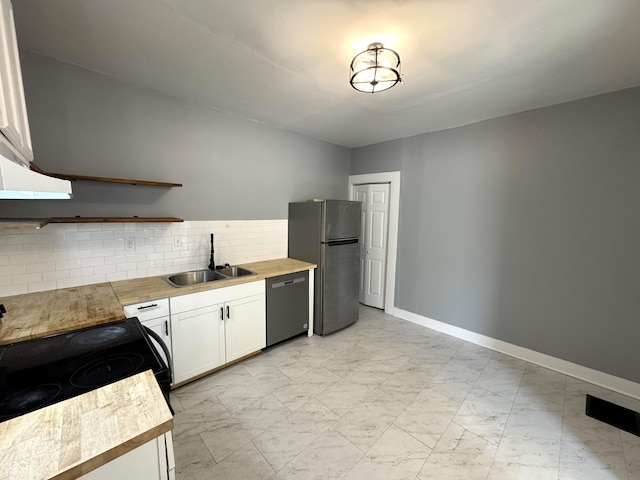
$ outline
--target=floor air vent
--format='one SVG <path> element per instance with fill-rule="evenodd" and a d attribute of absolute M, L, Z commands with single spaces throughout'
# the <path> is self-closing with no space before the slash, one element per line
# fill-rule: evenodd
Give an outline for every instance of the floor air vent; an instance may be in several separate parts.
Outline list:
<path fill-rule="evenodd" d="M 586 415 L 635 435 L 640 436 L 640 413 L 599 398 L 586 394 Z"/>

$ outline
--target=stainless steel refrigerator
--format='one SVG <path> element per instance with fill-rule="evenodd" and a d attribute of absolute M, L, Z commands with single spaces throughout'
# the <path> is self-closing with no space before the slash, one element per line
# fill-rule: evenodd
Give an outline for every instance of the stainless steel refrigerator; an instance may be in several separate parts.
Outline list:
<path fill-rule="evenodd" d="M 314 325 L 314 333 L 321 335 L 337 331 L 356 322 L 359 315 L 359 239 L 361 232 L 361 203 L 354 201 L 332 200 L 289 203 L 288 242 L 288 257 L 318 264 L 315 272 Z"/>

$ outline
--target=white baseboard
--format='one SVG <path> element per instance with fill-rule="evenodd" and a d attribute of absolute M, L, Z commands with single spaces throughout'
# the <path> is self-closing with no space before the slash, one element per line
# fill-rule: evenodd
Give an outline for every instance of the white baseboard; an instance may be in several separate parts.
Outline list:
<path fill-rule="evenodd" d="M 407 311 L 393 307 L 387 313 L 394 316 L 431 329 L 526 361 L 614 391 L 640 400 L 640 384 L 609 374 L 586 367 L 561 359 L 464 329 Z"/>

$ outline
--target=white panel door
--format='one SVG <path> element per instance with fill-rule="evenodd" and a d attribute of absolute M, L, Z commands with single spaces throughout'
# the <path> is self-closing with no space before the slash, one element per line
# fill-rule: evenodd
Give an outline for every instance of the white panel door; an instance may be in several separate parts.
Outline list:
<path fill-rule="evenodd" d="M 389 183 L 382 184 L 371 184 L 354 186 L 355 199 L 363 202 L 363 234 L 361 240 L 361 274 L 360 301 L 367 305 L 378 308 L 384 308 L 384 302 L 388 225 L 389 199 Z"/>
<path fill-rule="evenodd" d="M 365 206 L 368 200 L 368 185 L 360 185 L 355 187 L 354 192 L 354 200 L 359 201 L 363 203 L 361 222 L 361 231 L 359 241 L 360 251 L 359 274 L 359 302 L 364 303 L 365 268 L 366 254 L 366 213 Z"/>

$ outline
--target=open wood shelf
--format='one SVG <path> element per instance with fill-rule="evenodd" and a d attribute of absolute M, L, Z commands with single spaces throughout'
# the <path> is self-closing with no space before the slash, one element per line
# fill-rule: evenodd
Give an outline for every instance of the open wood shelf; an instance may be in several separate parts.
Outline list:
<path fill-rule="evenodd" d="M 176 183 L 155 181 L 132 179 L 116 178 L 106 177 L 90 176 L 61 173 L 51 173 L 43 170 L 32 162 L 30 166 L 31 169 L 39 173 L 53 177 L 73 181 L 90 181 L 108 183 L 117 183 L 135 185 L 140 185 L 166 187 L 171 188 L 184 186 L 180 183 Z"/>
<path fill-rule="evenodd" d="M 43 227 L 49 223 L 160 223 L 183 222 L 183 219 L 175 217 L 89 217 L 76 216 L 72 217 L 30 218 L 0 218 L 0 229 L 38 229 Z M 35 171 L 42 174 L 66 180 L 92 181 L 99 182 L 166 187 L 182 187 L 181 183 L 174 183 L 143 180 L 88 176 L 46 172 L 32 162 L 30 165 L 31 170 Z"/>
<path fill-rule="evenodd" d="M 45 218 L 8 218 L 4 219 L 0 219 L 0 229 L 37 229 L 41 228 L 49 223 L 49 219 Z"/>
<path fill-rule="evenodd" d="M 77 216 L 75 217 L 53 217 L 49 219 L 49 223 L 144 223 L 160 223 L 183 222 L 183 219 L 172 217 L 139 217 L 135 216 L 133 217 L 85 217 Z"/>
<path fill-rule="evenodd" d="M 185 220 L 175 217 L 84 217 L 76 216 L 78 217 L 63 217 L 41 218 L 8 218 L 0 219 L 0 230 L 5 229 L 39 229 L 50 223 L 163 223 L 182 222 Z"/>
<path fill-rule="evenodd" d="M 108 183 L 117 183 L 135 185 L 155 186 L 172 188 L 175 187 L 182 187 L 182 184 L 178 183 L 161 182 L 157 181 L 152 181 L 133 179 L 113 178 L 105 177 L 87 176 L 70 174 L 56 173 L 48 173 L 47 175 L 61 179 L 74 181 L 78 180 L 83 181 L 90 181 Z"/>

